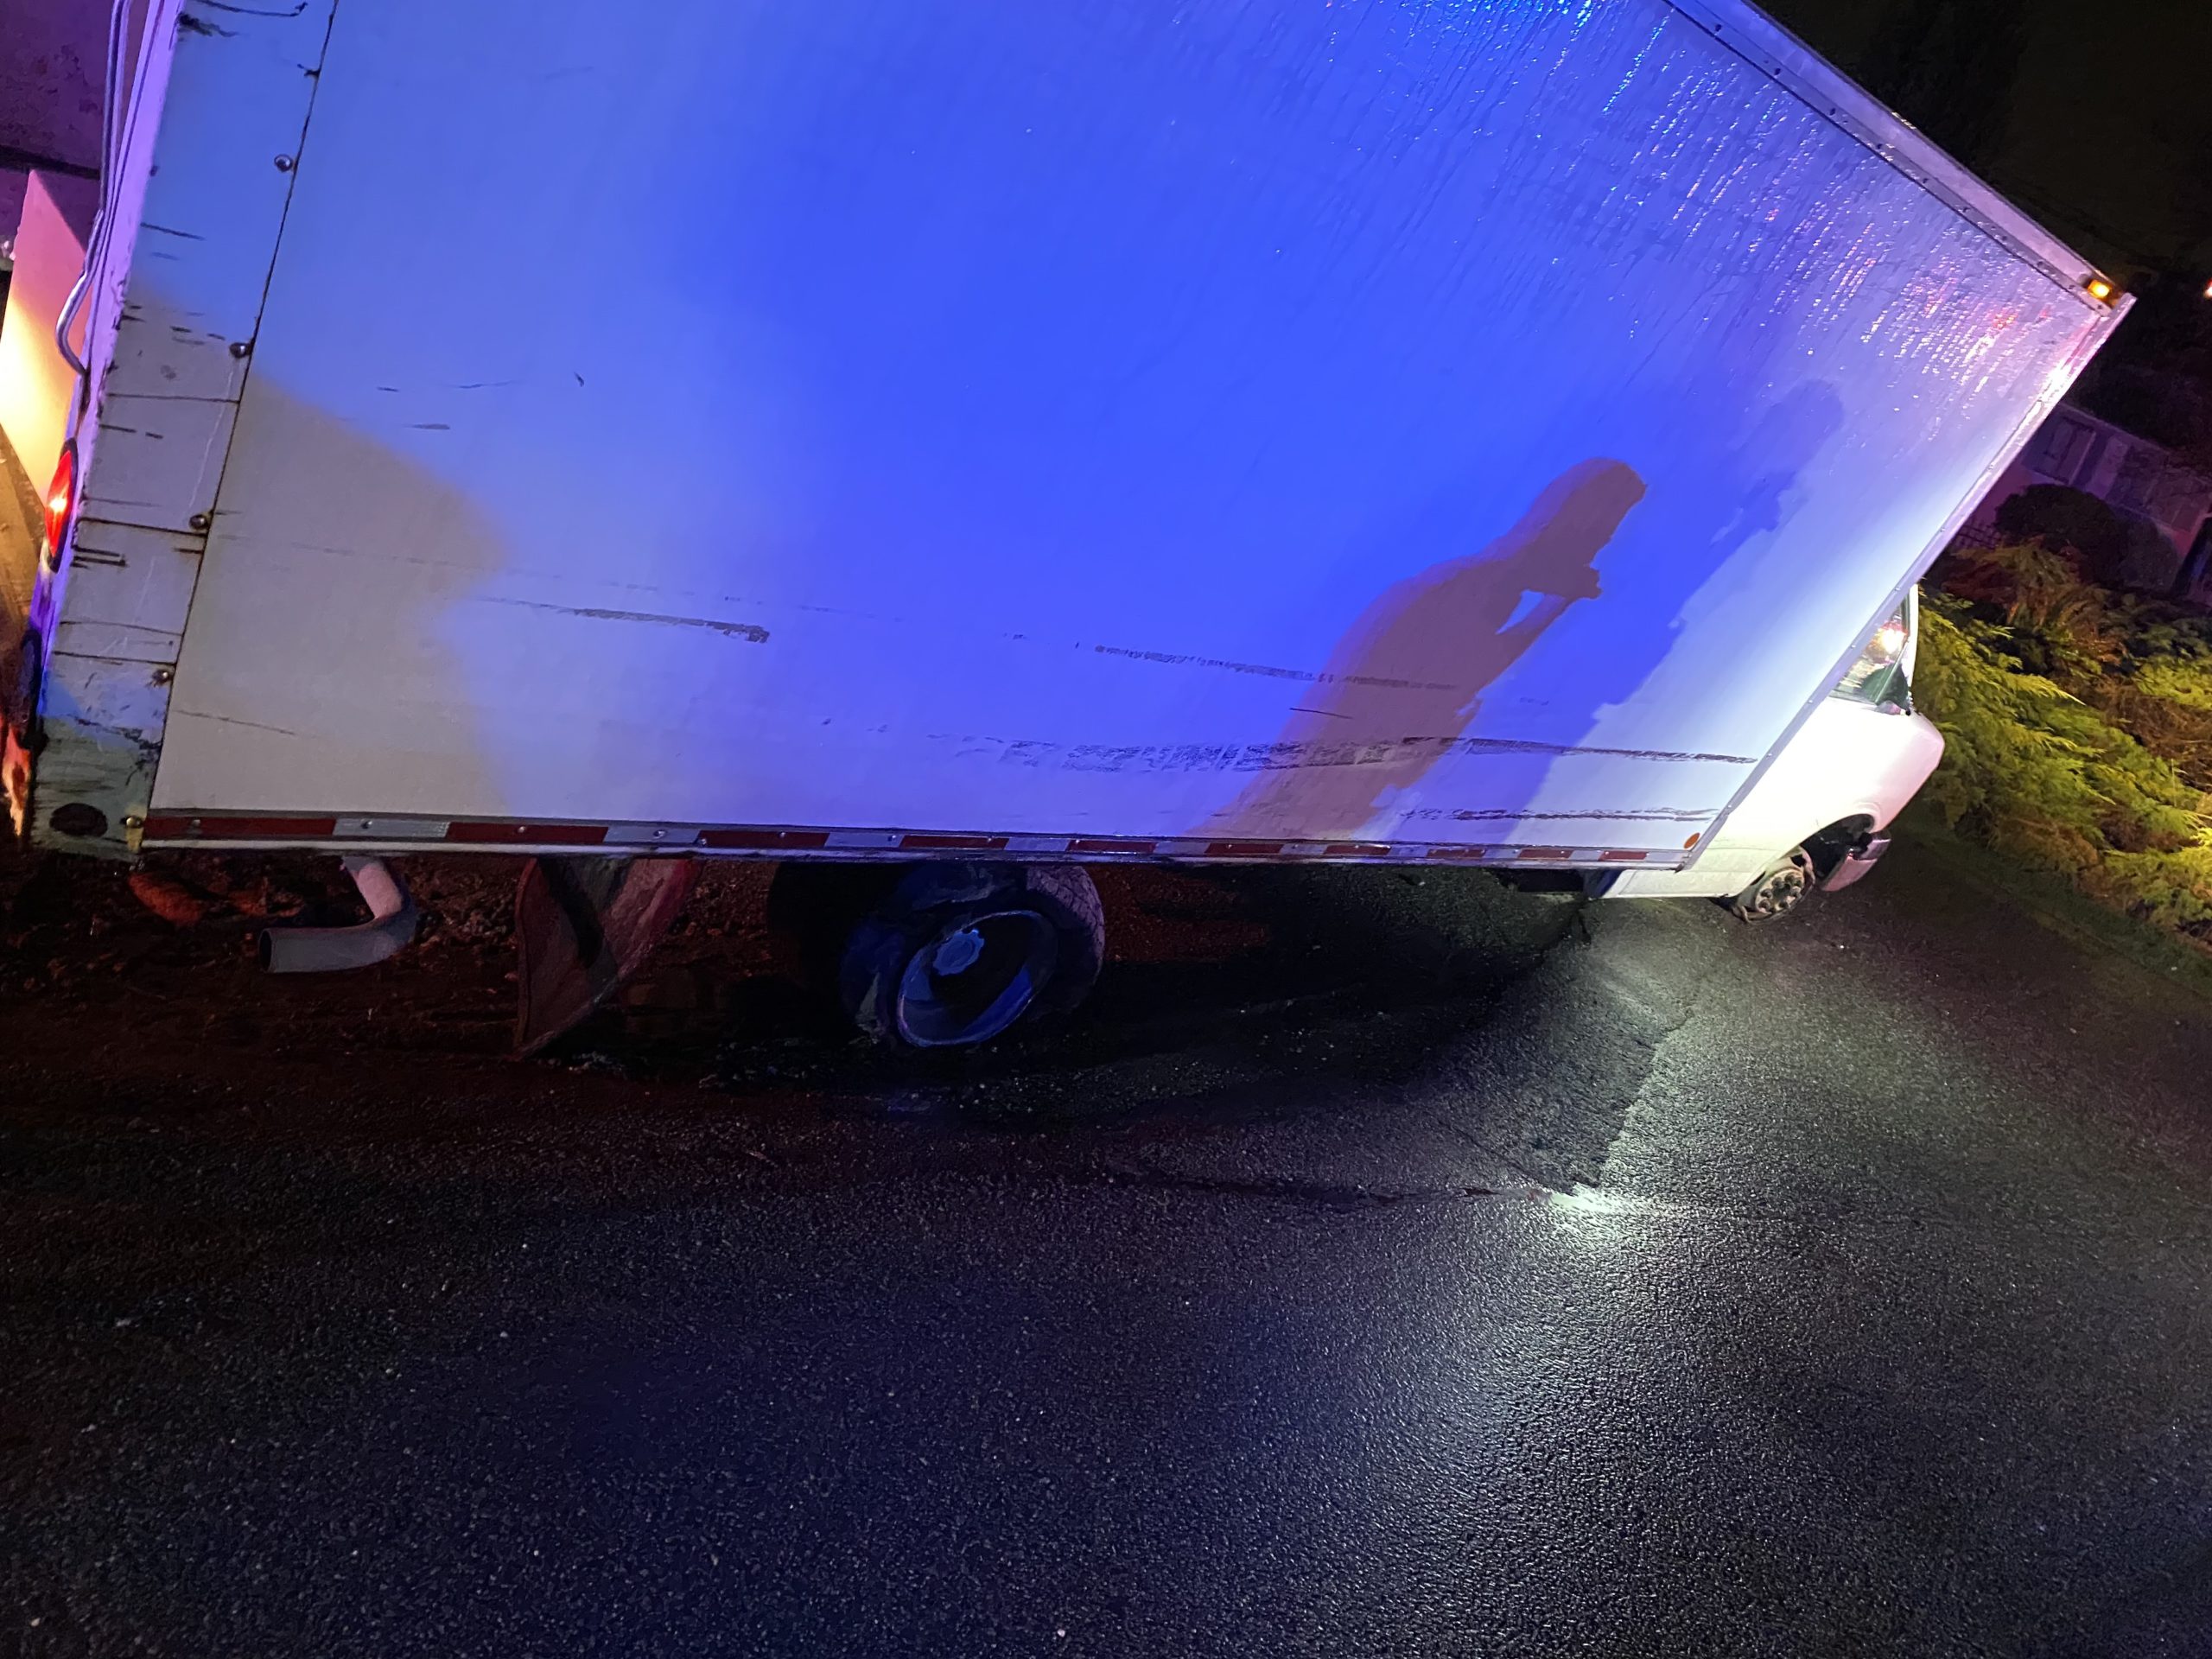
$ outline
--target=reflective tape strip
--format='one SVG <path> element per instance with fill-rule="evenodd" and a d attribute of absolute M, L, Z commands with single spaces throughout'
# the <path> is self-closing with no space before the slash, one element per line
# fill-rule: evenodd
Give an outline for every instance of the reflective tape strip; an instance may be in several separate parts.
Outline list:
<path fill-rule="evenodd" d="M 973 832 L 641 823 L 594 824 L 379 817 L 353 817 L 170 812 L 149 815 L 142 838 L 150 843 L 430 842 L 474 849 L 543 849 L 602 847 L 624 853 L 690 850 L 771 855 L 817 853 L 862 858 L 1002 855 L 1014 857 L 1165 860 L 1209 862 L 1372 861 L 1408 860 L 1478 864 L 1634 863 L 1667 855 L 1640 849 L 1441 845 L 1414 842 L 1173 839 L 996 834 Z"/>

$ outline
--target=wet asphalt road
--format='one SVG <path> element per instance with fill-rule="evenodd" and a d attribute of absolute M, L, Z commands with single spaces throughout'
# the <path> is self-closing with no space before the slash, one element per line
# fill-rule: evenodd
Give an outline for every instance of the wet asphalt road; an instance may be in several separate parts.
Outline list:
<path fill-rule="evenodd" d="M 1554 908 L 1469 887 L 1349 889 L 1372 960 L 1333 995 L 963 1076 L 897 1096 L 800 1064 L 724 1094 L 648 1089 L 591 1073 L 435 1064 L 219 1082 L 188 1054 L 178 1086 L 20 1066 L 0 1141 L 0 1654 L 2207 1654 L 2212 1626 L 2212 1008 L 2145 970 L 2082 950 L 1904 848 L 1879 878 L 1804 921 L 1755 932 L 1702 906 L 1594 908 L 1586 944 Z"/>

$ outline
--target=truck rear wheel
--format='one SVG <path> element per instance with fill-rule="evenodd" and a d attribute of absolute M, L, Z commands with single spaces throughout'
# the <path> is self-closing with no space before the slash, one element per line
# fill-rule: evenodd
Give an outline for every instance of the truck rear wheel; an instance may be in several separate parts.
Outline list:
<path fill-rule="evenodd" d="M 1103 962 L 1104 931 L 1099 897 L 1086 872 L 1077 867 L 951 864 L 917 865 L 851 930 L 839 965 L 839 989 L 846 1008 L 863 1033 L 894 1046 L 920 1049 L 973 1046 L 996 1038 L 1022 1021 L 1071 1009 L 1092 987 Z"/>
<path fill-rule="evenodd" d="M 1743 892 L 1726 903 L 1732 913 L 1744 921 L 1758 923 L 1778 919 L 1799 907 L 1815 889 L 1819 877 L 1812 855 L 1802 845 L 1780 858 Z"/>

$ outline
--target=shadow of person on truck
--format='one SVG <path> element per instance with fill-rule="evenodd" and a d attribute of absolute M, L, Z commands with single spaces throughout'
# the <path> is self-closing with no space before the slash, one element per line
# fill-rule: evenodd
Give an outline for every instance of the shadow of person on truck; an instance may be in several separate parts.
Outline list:
<path fill-rule="evenodd" d="M 1563 728 L 1560 736 L 1570 744 L 1599 746 L 1619 740 L 1607 734 L 1608 713 L 1634 701 L 1671 660 L 1691 624 L 1726 608 L 1743 637 L 1753 637 L 1795 603 L 1829 550 L 1787 539 L 1790 525 L 1808 500 L 1807 474 L 1846 423 L 1847 411 L 1835 387 L 1823 380 L 1797 384 L 1737 429 L 1707 441 L 1690 465 L 1670 467 L 1669 476 L 1699 480 L 1694 489 L 1656 493 L 1637 517 L 1638 540 L 1661 553 L 1608 572 L 1608 591 L 1619 609 L 1649 620 L 1648 626 L 1618 631 L 1578 664 L 1577 683 L 1586 719 L 1580 728 Z M 1719 734 L 1695 734 L 1696 747 L 1723 746 Z M 1669 671 L 1700 673 L 1696 662 L 1685 659 Z"/>
<path fill-rule="evenodd" d="M 1513 529 L 1477 552 L 1430 567 L 1385 589 L 1351 626 L 1310 691 L 1270 746 L 1262 774 L 1209 821 L 1210 830 L 1231 836 L 1308 839 L 1357 836 L 1446 755 L 1477 717 L 1484 692 L 1577 603 L 1600 597 L 1595 560 L 1646 493 L 1643 479 L 1621 461 L 1595 458 L 1570 468 L 1548 485 Z"/>

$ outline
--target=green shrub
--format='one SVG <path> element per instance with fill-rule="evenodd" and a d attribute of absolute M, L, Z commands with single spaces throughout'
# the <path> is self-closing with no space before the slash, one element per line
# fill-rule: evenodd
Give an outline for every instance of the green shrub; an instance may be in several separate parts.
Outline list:
<path fill-rule="evenodd" d="M 2145 661 L 2128 677 L 2135 690 L 2148 696 L 2212 715 L 2212 658 L 2192 659 L 2169 658 Z"/>
<path fill-rule="evenodd" d="M 1953 552 L 1935 574 L 1948 593 L 1970 602 L 1973 615 L 2001 625 L 2003 653 L 2029 672 L 2056 679 L 2070 687 L 2095 679 L 2126 653 L 2126 637 L 2112 626 L 2112 597 L 2105 590 L 2084 581 L 2067 559 L 2044 545 L 2029 543 Z"/>
<path fill-rule="evenodd" d="M 2125 572 L 2130 541 L 2129 523 L 2099 496 L 2059 485 L 2034 485 L 2001 503 L 1995 517 L 1999 530 L 2021 544 L 2041 543 L 2055 550 L 2069 550 L 2077 568 L 2097 581 L 2117 586 Z"/>
<path fill-rule="evenodd" d="M 2212 844 L 2201 844 L 2172 854 L 2113 854 L 2102 877 L 2088 890 L 2147 920 L 2202 943 L 2212 944 Z"/>
<path fill-rule="evenodd" d="M 2171 764 L 2185 784 L 2199 791 L 2212 790 L 2212 688 L 2193 684 L 2187 677 L 2162 672 L 2163 665 L 2154 664 L 2133 675 L 2108 677 L 2088 693 L 2088 701 L 2109 721 L 2126 731 L 2152 753 Z"/>
<path fill-rule="evenodd" d="M 1948 754 L 1924 797 L 1948 823 L 2010 856 L 2066 874 L 2086 892 L 2162 926 L 2212 942 L 2212 823 L 2204 817 L 2208 801 L 2175 767 L 2112 717 L 2048 675 L 2031 672 L 2014 647 L 2024 633 L 2041 644 L 2050 637 L 1986 615 L 1991 601 L 1932 595 L 1924 606 L 1916 689 L 1925 712 L 1946 732 Z M 2120 638 L 2108 614 L 2069 621 L 2074 638 Z M 2116 674 L 2110 677 L 2122 695 L 2163 702 Z M 2016 596 L 2005 614 L 2050 616 Z M 2179 701 L 2164 701 L 2165 709 L 2192 713 Z"/>

